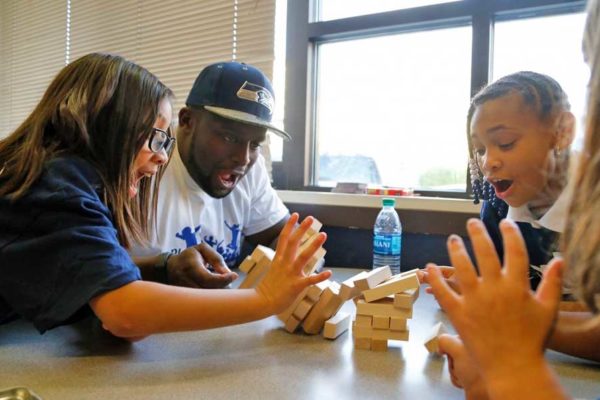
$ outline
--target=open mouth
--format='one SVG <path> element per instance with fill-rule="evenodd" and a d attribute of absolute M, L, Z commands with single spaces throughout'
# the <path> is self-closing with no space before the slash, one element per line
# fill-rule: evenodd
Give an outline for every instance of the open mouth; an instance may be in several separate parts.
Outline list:
<path fill-rule="evenodd" d="M 497 180 L 490 180 L 490 182 L 494 187 L 496 194 L 502 194 L 508 191 L 514 182 L 511 180 L 499 179 L 495 179 Z"/>
<path fill-rule="evenodd" d="M 223 171 L 217 175 L 218 180 L 222 187 L 228 189 L 232 189 L 241 178 L 245 174 L 237 171 L 230 170 L 228 171 Z"/>

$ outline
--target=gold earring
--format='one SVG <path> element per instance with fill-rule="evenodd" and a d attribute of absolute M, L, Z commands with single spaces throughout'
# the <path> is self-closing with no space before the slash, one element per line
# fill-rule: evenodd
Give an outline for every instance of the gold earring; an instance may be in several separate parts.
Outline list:
<path fill-rule="evenodd" d="M 559 146 L 557 145 L 554 149 L 554 153 L 555 157 L 559 157 L 561 154 L 561 150 Z"/>

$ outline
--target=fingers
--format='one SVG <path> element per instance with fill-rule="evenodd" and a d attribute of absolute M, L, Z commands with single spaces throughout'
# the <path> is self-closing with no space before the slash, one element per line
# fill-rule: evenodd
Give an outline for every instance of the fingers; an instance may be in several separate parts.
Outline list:
<path fill-rule="evenodd" d="M 276 255 L 281 254 L 286 247 L 287 247 L 287 243 L 291 235 L 298 220 L 299 216 L 297 213 L 292 213 L 290 217 L 284 226 L 279 236 L 279 237 L 276 249 Z"/>
<path fill-rule="evenodd" d="M 198 267 L 200 268 L 194 268 L 189 271 L 188 280 L 193 282 L 194 286 L 198 288 L 221 288 L 225 287 L 238 277 L 237 273 L 231 272 L 222 274 L 218 274 L 212 273 L 206 269 Z"/>
<path fill-rule="evenodd" d="M 462 240 L 458 235 L 450 235 L 447 242 L 447 247 L 451 262 L 455 269 L 455 275 L 460 287 L 466 291 L 474 288 L 477 284 L 477 277 L 476 272 Z"/>
<path fill-rule="evenodd" d="M 325 232 L 321 232 L 313 239 L 311 239 L 309 246 L 302 250 L 302 251 L 297 257 L 293 265 L 295 271 L 301 271 L 304 267 L 311 259 L 318 249 L 323 245 L 326 240 L 327 236 Z"/>
<path fill-rule="evenodd" d="M 447 284 L 438 268 L 433 264 L 428 264 L 426 268 L 429 275 L 429 283 L 436 299 L 442 308 L 452 316 L 460 300 L 459 296 Z"/>
<path fill-rule="evenodd" d="M 495 280 L 499 279 L 501 275 L 501 264 L 494 245 L 488 234 L 484 225 L 479 219 L 471 218 L 467 223 L 467 228 L 473 247 L 473 249 L 481 277 L 484 279 Z"/>
<path fill-rule="evenodd" d="M 458 358 L 463 356 L 464 352 L 464 346 L 461 340 L 457 336 L 447 335 L 449 334 L 444 334 L 439 336 L 438 341 L 440 354 L 444 354 L 447 356 L 449 365 L 449 371 L 451 379 L 453 385 L 459 388 L 463 388 L 463 386 L 455 368 L 455 362 Z"/>
<path fill-rule="evenodd" d="M 330 271 L 323 271 L 322 273 L 316 274 L 311 275 L 305 278 L 305 282 L 306 286 L 310 286 L 321 282 L 325 280 L 330 278 L 332 276 L 332 272 Z"/>
<path fill-rule="evenodd" d="M 536 298 L 543 304 L 550 309 L 555 310 L 558 308 L 558 302 L 559 304 L 562 288 L 562 279 L 564 268 L 564 261 L 561 259 L 553 259 L 547 267 L 545 268 L 542 280 L 536 292 Z"/>
<path fill-rule="evenodd" d="M 214 271 L 219 274 L 228 274 L 233 272 L 228 268 L 223 258 L 219 253 L 206 243 L 202 243 L 195 248 L 201 253 L 204 260 L 210 265 L 211 265 Z"/>
<path fill-rule="evenodd" d="M 505 272 L 509 279 L 523 287 L 529 288 L 528 276 L 529 264 L 529 260 L 527 250 L 519 229 L 515 222 L 504 220 L 500 224 L 500 228 L 502 235 L 505 255 L 504 258 L 506 271 Z"/>

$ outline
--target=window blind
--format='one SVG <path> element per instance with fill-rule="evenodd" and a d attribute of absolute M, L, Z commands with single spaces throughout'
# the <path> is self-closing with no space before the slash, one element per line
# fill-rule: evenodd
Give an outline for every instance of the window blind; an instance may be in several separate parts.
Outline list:
<path fill-rule="evenodd" d="M 67 21 L 67 0 L 47 0 L 43 1 L 25 0 L 1 0 L 0 5 L 0 89 L 0 137 L 6 136 L 20 124 L 33 109 L 54 76 L 65 64 Z"/>

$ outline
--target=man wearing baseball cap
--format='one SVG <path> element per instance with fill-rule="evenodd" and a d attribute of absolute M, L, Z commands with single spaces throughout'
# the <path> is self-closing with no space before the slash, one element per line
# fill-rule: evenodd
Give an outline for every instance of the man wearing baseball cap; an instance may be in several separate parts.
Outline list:
<path fill-rule="evenodd" d="M 223 62 L 206 66 L 196 79 L 183 108 L 179 112 L 179 124 L 176 135 L 177 143 L 160 185 L 157 213 L 156 237 L 151 245 L 150 252 L 159 253 L 169 283 L 195 287 L 224 287 L 238 276 L 228 268 L 236 265 L 243 239 L 254 245 L 270 245 L 275 241 L 289 216 L 289 212 L 278 197 L 271 184 L 260 149 L 268 129 L 287 140 L 291 137 L 271 123 L 274 106 L 273 89 L 267 77 L 258 68 L 238 62 Z M 226 263 L 221 263 L 209 247 L 217 251 Z M 211 272 L 205 264 L 211 264 Z"/>

